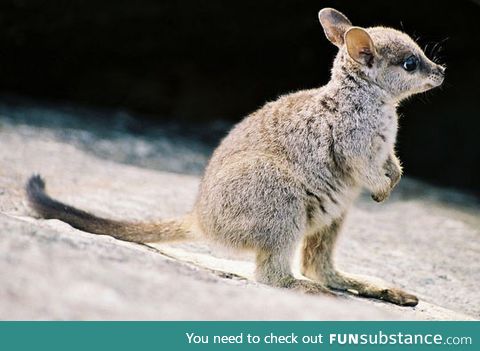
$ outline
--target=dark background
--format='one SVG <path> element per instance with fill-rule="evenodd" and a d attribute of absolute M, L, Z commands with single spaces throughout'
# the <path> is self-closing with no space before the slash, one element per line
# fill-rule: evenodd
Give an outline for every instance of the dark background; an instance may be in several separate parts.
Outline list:
<path fill-rule="evenodd" d="M 402 115 L 398 146 L 407 174 L 446 186 L 463 188 L 479 196 L 480 149 L 479 144 L 480 120 L 480 99 L 478 85 L 480 81 L 480 4 L 470 0 L 445 2 L 416 0 L 388 1 L 218 1 L 103 0 L 65 1 L 1 0 L 0 5 L 0 94 L 62 102 L 66 101 L 85 105 L 129 110 L 143 116 L 145 123 L 159 123 L 173 119 L 189 125 L 219 120 L 236 121 L 278 95 L 300 89 L 316 87 L 327 82 L 331 63 L 336 50 L 325 38 L 317 19 L 318 10 L 329 5 L 345 13 L 355 25 L 369 26 L 382 24 L 402 29 L 416 39 L 430 53 L 436 43 L 442 42 L 441 62 L 448 64 L 447 79 L 443 88 L 405 102 L 400 109 Z"/>

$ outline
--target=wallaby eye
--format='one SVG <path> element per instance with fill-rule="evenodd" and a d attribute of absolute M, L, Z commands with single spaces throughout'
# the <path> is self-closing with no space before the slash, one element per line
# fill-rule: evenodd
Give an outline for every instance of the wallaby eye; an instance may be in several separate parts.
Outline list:
<path fill-rule="evenodd" d="M 402 66 L 406 71 L 411 72 L 415 70 L 418 66 L 418 64 L 419 62 L 417 57 L 413 55 L 411 55 L 404 61 Z"/>

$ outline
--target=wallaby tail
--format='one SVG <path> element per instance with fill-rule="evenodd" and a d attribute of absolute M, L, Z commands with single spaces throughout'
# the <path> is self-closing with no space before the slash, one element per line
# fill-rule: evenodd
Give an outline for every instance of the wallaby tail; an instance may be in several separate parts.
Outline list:
<path fill-rule="evenodd" d="M 143 243 L 165 241 L 176 241 L 191 238 L 192 234 L 187 223 L 180 220 L 168 220 L 150 223 L 139 223 L 119 221 L 101 218 L 84 211 L 62 203 L 50 197 L 45 190 L 45 183 L 39 175 L 33 175 L 27 182 L 26 189 L 28 200 L 33 209 L 45 219 L 59 219 L 69 224 L 78 229 L 95 234 L 109 235 L 121 240 L 135 242 Z"/>

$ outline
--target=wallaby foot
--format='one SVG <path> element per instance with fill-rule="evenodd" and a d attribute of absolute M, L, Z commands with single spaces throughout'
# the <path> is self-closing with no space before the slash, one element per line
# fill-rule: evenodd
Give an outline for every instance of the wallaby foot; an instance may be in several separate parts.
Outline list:
<path fill-rule="evenodd" d="M 358 278 L 345 275 L 335 271 L 335 274 L 329 274 L 326 284 L 329 287 L 333 289 L 347 292 L 354 295 L 378 299 L 402 306 L 416 306 L 418 303 L 418 298 L 411 294 L 396 288 L 389 288 L 375 285 L 365 280 Z"/>
<path fill-rule="evenodd" d="M 289 289 L 309 294 L 321 294 L 335 295 L 332 291 L 320 283 L 303 279 L 296 279 L 292 274 L 290 264 L 292 250 L 280 250 L 273 252 L 262 250 L 257 253 L 257 257 L 256 261 L 257 265 L 256 272 L 256 279 L 260 282 L 271 286 Z"/>
<path fill-rule="evenodd" d="M 313 280 L 321 282 L 326 287 L 335 290 L 347 292 L 353 295 L 377 299 L 402 306 L 416 306 L 418 303 L 418 298 L 410 293 L 405 292 L 400 289 L 376 285 L 366 280 L 341 273 L 332 269 L 333 270 L 326 270 L 319 274 L 315 271 L 309 270 L 302 272 L 305 276 Z"/>
<path fill-rule="evenodd" d="M 334 267 L 332 254 L 336 239 L 342 224 L 344 218 L 339 218 L 330 225 L 322 228 L 304 238 L 303 244 L 302 273 L 304 276 L 322 284 L 328 288 L 336 290 L 343 291 L 359 296 L 374 298 L 403 306 L 416 306 L 418 303 L 418 297 L 398 289 L 381 286 L 377 286 L 366 280 L 339 272 Z"/>
<path fill-rule="evenodd" d="M 323 294 L 331 296 L 335 296 L 336 294 L 325 286 L 320 283 L 308 280 L 302 279 L 297 279 L 292 276 L 286 278 L 279 282 L 279 286 L 283 288 L 291 289 L 297 291 L 308 294 Z"/>

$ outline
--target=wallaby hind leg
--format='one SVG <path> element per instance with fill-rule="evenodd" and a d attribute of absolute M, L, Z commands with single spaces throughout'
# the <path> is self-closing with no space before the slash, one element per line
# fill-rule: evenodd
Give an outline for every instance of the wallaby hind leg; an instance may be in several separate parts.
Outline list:
<path fill-rule="evenodd" d="M 319 281 L 331 289 L 344 291 L 366 297 L 374 298 L 390 302 L 398 305 L 407 306 L 413 306 L 417 305 L 418 301 L 417 297 L 398 289 L 375 285 L 368 281 L 336 270 L 333 263 L 333 250 L 343 219 L 335 220 L 330 226 L 317 230 L 314 234 L 306 236 L 303 243 L 302 272 L 305 276 L 315 281 Z"/>
<path fill-rule="evenodd" d="M 293 253 L 293 249 L 282 249 L 280 248 L 273 251 L 267 250 L 261 250 L 257 251 L 256 262 L 256 278 L 259 282 L 273 286 L 301 291 L 310 294 L 315 294 L 322 293 L 332 295 L 333 293 L 327 288 L 320 283 L 306 280 L 298 279 L 295 278 L 292 273 L 290 264 Z"/>

